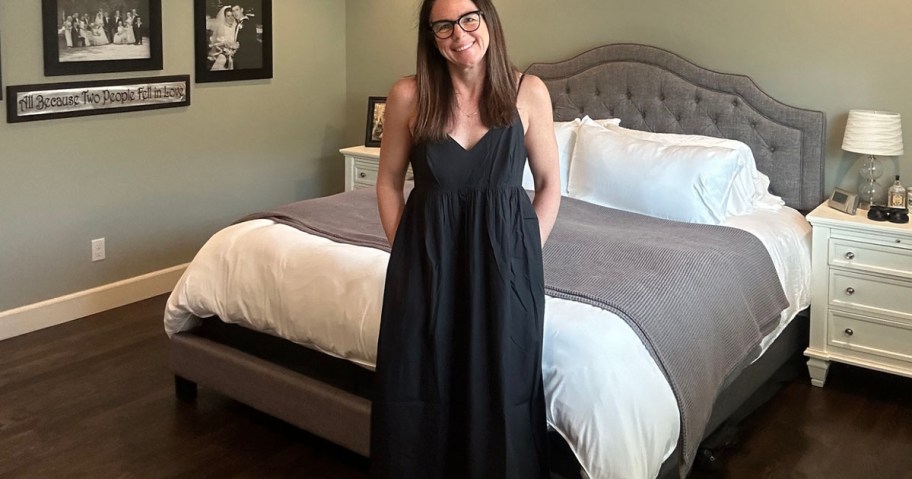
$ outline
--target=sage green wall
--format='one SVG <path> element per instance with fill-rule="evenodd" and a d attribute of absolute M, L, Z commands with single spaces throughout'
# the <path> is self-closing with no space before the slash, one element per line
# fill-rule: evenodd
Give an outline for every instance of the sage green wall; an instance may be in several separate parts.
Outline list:
<path fill-rule="evenodd" d="M 250 210 L 341 190 L 342 167 L 337 148 L 362 143 L 367 96 L 384 95 L 395 79 L 413 72 L 417 0 L 275 0 L 275 79 L 192 86 L 192 106 L 185 108 L 16 124 L 0 123 L 0 311 L 173 266 L 188 261 L 213 231 Z M 734 2 L 727 0 L 565 0 L 497 0 L 514 62 L 521 68 L 534 61 L 555 61 L 608 42 L 640 42 L 666 48 L 710 69 L 748 74 L 768 93 L 786 103 L 826 111 L 829 123 L 826 186 L 857 184 L 856 157 L 839 150 L 846 114 L 849 108 L 874 108 L 901 112 L 907 119 L 905 141 L 912 148 L 910 129 L 912 61 L 905 51 L 912 42 L 912 4 L 903 0 L 872 2 L 833 0 Z M 3 85 L 193 73 L 192 6 L 187 0 L 163 0 L 164 71 L 60 77 L 43 77 L 39 0 L 3 0 L 0 4 Z M 91 238 L 106 237 L 108 259 L 98 263 L 89 262 Z M 912 163 L 900 157 L 901 172 L 912 184 Z M 887 159 L 887 173 L 896 171 L 896 159 Z"/>
<path fill-rule="evenodd" d="M 274 80 L 191 85 L 192 104 L 186 108 L 12 124 L 0 120 L 0 311 L 147 273 L 187 262 L 214 231 L 252 210 L 342 190 L 342 160 L 337 151 L 344 143 L 345 113 L 345 2 L 334 0 L 274 0 Z M 60 77 L 43 77 L 40 0 L 1 0 L 2 85 L 11 85 L 193 73 L 193 6 L 189 0 L 163 0 L 164 71 Z M 90 262 L 90 239 L 106 237 L 107 260 L 95 263 Z"/>
<path fill-rule="evenodd" d="M 841 185 L 856 188 L 858 156 L 840 151 L 847 112 L 851 108 L 879 109 L 899 112 L 905 117 L 904 140 L 907 150 L 912 150 L 912 56 L 907 51 L 912 42 L 912 2 L 901 0 L 862 2 L 854 0 L 774 0 L 749 2 L 725 0 L 496 0 L 513 62 L 521 68 L 533 62 L 558 61 L 602 44 L 621 42 L 643 43 L 665 48 L 709 69 L 749 75 L 766 93 L 787 104 L 824 111 L 829 122 L 825 188 Z M 420 0 L 348 1 L 347 30 L 348 99 L 346 140 L 354 145 L 362 142 L 367 95 L 385 95 L 395 79 L 414 72 L 416 21 Z M 906 184 L 912 185 L 912 161 L 908 158 L 885 158 L 886 175 L 893 175 L 899 162 Z"/>

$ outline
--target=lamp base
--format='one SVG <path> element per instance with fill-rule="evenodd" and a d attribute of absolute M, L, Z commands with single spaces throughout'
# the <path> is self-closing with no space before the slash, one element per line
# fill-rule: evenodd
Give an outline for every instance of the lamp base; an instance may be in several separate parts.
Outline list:
<path fill-rule="evenodd" d="M 858 195 L 860 204 L 875 205 L 880 201 L 884 193 L 884 188 L 872 178 L 871 180 L 863 181 L 858 188 Z"/>
<path fill-rule="evenodd" d="M 869 205 L 876 204 L 884 198 L 885 189 L 876 181 L 883 175 L 883 168 L 880 162 L 875 155 L 867 155 L 859 171 L 860 175 L 863 179 L 858 188 L 858 194 L 860 202 L 865 203 Z"/>

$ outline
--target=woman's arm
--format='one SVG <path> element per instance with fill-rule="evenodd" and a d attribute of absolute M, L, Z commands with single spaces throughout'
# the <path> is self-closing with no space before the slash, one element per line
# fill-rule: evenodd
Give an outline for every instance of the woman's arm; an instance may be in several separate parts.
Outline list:
<path fill-rule="evenodd" d="M 527 121 L 528 125 L 525 136 L 525 143 L 529 164 L 535 182 L 535 196 L 533 203 L 539 221 L 542 244 L 544 244 L 552 229 L 557 216 L 560 202 L 560 178 L 558 154 L 553 123 L 553 116 L 550 96 L 546 86 L 538 77 L 526 74 L 519 96 L 520 107 L 527 111 Z"/>
<path fill-rule="evenodd" d="M 416 110 L 416 85 L 413 76 L 398 81 L 392 88 L 388 96 L 383 119 L 383 131 L 376 187 L 379 213 L 382 225 L 390 244 L 393 243 L 405 203 L 403 189 L 412 143 L 410 124 Z"/>

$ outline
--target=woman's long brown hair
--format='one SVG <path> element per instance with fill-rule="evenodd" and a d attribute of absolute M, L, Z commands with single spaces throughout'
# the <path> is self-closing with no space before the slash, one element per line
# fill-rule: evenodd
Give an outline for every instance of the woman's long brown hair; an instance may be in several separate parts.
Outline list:
<path fill-rule="evenodd" d="M 437 48 L 434 35 L 430 28 L 430 12 L 436 0 L 423 0 L 419 16 L 416 77 L 418 95 L 417 118 L 413 133 L 414 142 L 431 141 L 443 141 L 446 137 L 446 128 L 453 114 L 454 91 L 446 60 Z M 489 128 L 509 126 L 515 119 L 515 105 L 517 90 L 515 69 L 509 60 L 501 23 L 491 0 L 473 0 L 483 16 L 489 32 L 490 42 L 485 57 L 486 73 L 479 106 L 480 120 Z"/>

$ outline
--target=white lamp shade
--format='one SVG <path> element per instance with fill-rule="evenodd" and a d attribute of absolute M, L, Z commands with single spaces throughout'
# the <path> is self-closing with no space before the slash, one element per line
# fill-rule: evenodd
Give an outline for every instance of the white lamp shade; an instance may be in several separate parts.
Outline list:
<path fill-rule="evenodd" d="M 869 155 L 884 156 L 898 156 L 903 154 L 903 143 L 901 123 L 901 115 L 897 113 L 881 111 L 863 110 L 850 110 L 843 140 L 842 149 L 846 151 Z"/>

